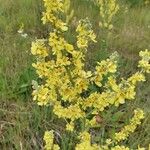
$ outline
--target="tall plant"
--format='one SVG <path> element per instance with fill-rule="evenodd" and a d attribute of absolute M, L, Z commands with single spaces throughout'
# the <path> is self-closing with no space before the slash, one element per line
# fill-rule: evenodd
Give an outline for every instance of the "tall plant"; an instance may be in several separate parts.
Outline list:
<path fill-rule="evenodd" d="M 150 51 L 146 50 L 139 53 L 142 58 L 139 62 L 138 67 L 141 69 L 127 79 L 122 79 L 119 83 L 116 78 L 117 66 L 117 57 L 116 53 L 113 54 L 107 59 L 97 63 L 94 71 L 86 70 L 85 67 L 85 56 L 88 47 L 91 42 L 96 43 L 96 36 L 92 29 L 92 26 L 88 18 L 80 20 L 76 30 L 77 35 L 75 44 L 69 43 L 65 38 L 65 34 L 68 30 L 68 17 L 65 5 L 67 4 L 62 0 L 44 0 L 45 10 L 42 20 L 44 24 L 47 23 L 52 27 L 48 39 L 39 39 L 32 43 L 31 53 L 36 56 L 36 63 L 33 63 L 33 67 L 35 68 L 37 73 L 42 80 L 42 84 L 34 86 L 33 96 L 33 100 L 37 101 L 38 105 L 52 106 L 53 112 L 57 117 L 66 121 L 66 131 L 70 134 L 76 134 L 76 138 L 77 138 L 74 149 L 79 150 L 105 150 L 109 149 L 116 150 L 127 150 L 130 149 L 120 144 L 123 140 L 127 139 L 131 133 L 133 133 L 136 128 L 144 117 L 144 112 L 138 108 L 134 111 L 134 115 L 129 124 L 124 126 L 119 132 L 115 133 L 114 138 L 108 138 L 103 144 L 95 143 L 94 138 L 90 131 L 91 129 L 100 128 L 100 115 L 104 110 L 108 110 L 112 106 L 119 106 L 130 100 L 135 100 L 137 82 L 145 81 L 145 73 L 150 73 Z M 54 150 L 61 149 L 60 145 L 55 141 L 54 130 L 50 131 L 46 131 L 44 136 L 45 144 L 45 149 L 50 150 Z M 89 89 L 92 85 L 97 87 L 95 91 Z"/>

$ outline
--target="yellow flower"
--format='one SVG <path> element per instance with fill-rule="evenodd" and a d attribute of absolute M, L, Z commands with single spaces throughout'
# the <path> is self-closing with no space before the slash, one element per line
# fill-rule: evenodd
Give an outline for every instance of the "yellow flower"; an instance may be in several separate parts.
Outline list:
<path fill-rule="evenodd" d="M 71 105 L 67 108 L 65 108 L 58 103 L 55 105 L 54 104 L 54 108 L 53 112 L 60 118 L 64 118 L 71 119 L 73 121 L 77 119 L 81 118 L 85 116 L 85 114 L 80 108 L 78 105 Z"/>
<path fill-rule="evenodd" d="M 137 82 L 141 81 L 145 81 L 145 77 L 143 73 L 138 72 L 136 73 L 129 78 L 128 81 L 131 82 L 134 86 Z"/>
<path fill-rule="evenodd" d="M 88 45 L 89 44 L 87 43 L 91 41 L 96 42 L 96 36 L 93 31 L 91 27 L 91 25 L 87 17 L 86 19 L 80 20 L 79 23 L 78 28 L 77 26 L 76 32 L 78 33 L 77 40 L 77 45 L 79 49 L 85 49 L 83 48 L 87 49 Z"/>
<path fill-rule="evenodd" d="M 53 131 L 46 131 L 44 135 L 45 147 L 44 145 L 45 150 L 59 150 L 60 149 L 58 145 L 57 144 L 53 144 L 54 140 L 54 138 Z"/>
<path fill-rule="evenodd" d="M 67 130 L 73 132 L 74 130 L 74 123 L 72 122 L 68 123 L 67 122 L 66 129 Z"/>
<path fill-rule="evenodd" d="M 36 61 L 33 65 L 39 77 L 42 81 L 40 86 L 37 84 L 33 92 L 33 99 L 40 105 L 53 105 L 53 112 L 57 117 L 67 121 L 66 130 L 79 132 L 74 127 L 74 123 L 78 122 L 78 120 L 84 121 L 84 128 L 79 137 L 79 141 L 75 148 L 77 150 L 104 150 L 108 149 L 117 150 L 128 150 L 129 148 L 117 145 L 116 144 L 121 141 L 128 138 L 129 134 L 133 132 L 140 123 L 144 116 L 143 111 L 139 109 L 135 110 L 134 117 L 131 119 L 130 124 L 125 126 L 120 132 L 115 134 L 115 140 L 107 140 L 102 146 L 91 143 L 92 138 L 88 130 L 92 128 L 100 126 L 100 118 L 96 117 L 92 117 L 102 112 L 106 108 L 112 105 L 118 106 L 121 104 L 125 103 L 125 100 L 131 100 L 135 98 L 137 81 L 145 81 L 144 72 L 150 73 L 149 63 L 150 57 L 150 52 L 147 50 L 139 53 L 142 59 L 139 63 L 139 65 L 142 69 L 127 79 L 117 80 L 115 76 L 117 71 L 117 53 L 114 53 L 107 59 L 97 63 L 96 67 L 90 72 L 85 65 L 86 54 L 90 42 L 96 42 L 96 36 L 93 31 L 91 24 L 87 18 L 80 20 L 76 30 L 77 34 L 77 46 L 73 45 L 66 40 L 63 32 L 67 30 L 67 18 L 64 14 L 69 11 L 70 0 L 65 0 L 69 2 L 68 6 L 64 7 L 64 0 L 44 0 L 45 10 L 43 14 L 43 23 L 51 23 L 51 31 L 47 40 L 38 40 L 32 43 L 31 53 L 35 55 Z M 101 12 L 102 22 L 101 24 L 109 29 L 113 28 L 112 22 L 112 18 L 118 10 L 118 5 L 115 0 L 106 1 L 104 0 L 99 0 Z M 45 133 L 44 139 L 45 141 L 45 148 L 48 150 L 56 150 L 60 149 L 58 145 L 55 144 L 53 131 Z M 95 84 L 100 87 L 102 88 L 97 88 Z M 114 143 L 115 147 L 111 147 Z M 66 22 L 62 20 L 66 20 Z"/>
<path fill-rule="evenodd" d="M 109 73 L 115 73 L 117 70 L 117 64 L 116 60 L 114 60 L 115 58 L 111 56 L 110 57 L 110 58 L 106 60 L 104 60 L 102 61 L 97 63 L 98 65 L 96 66 L 96 70 L 95 75 L 92 79 L 96 84 L 97 85 L 100 87 L 102 86 L 101 82 L 103 78 L 104 74 L 105 76 Z"/>
<path fill-rule="evenodd" d="M 53 150 L 60 150 L 60 147 L 58 145 L 54 144 L 53 146 Z"/>
<path fill-rule="evenodd" d="M 142 72 L 143 71 L 147 73 L 150 73 L 150 52 L 147 48 L 145 51 L 140 51 L 139 55 L 140 55 L 141 58 L 142 56 L 142 60 L 139 61 L 139 63 L 138 67 L 142 68 Z"/>
<path fill-rule="evenodd" d="M 41 57 L 45 57 L 48 56 L 48 51 L 46 47 L 45 46 L 44 41 L 45 43 L 44 39 L 40 40 L 36 40 L 38 41 L 32 43 L 31 52 L 33 55 L 37 55 Z"/>
<path fill-rule="evenodd" d="M 117 0 L 108 0 L 110 1 L 102 0 L 97 0 L 97 3 L 99 7 L 99 13 L 101 18 L 101 22 L 99 23 L 100 27 L 107 28 L 105 29 L 111 30 L 113 27 L 112 23 L 111 23 L 113 18 L 117 13 L 119 9 L 119 5 L 117 4 Z"/>
<path fill-rule="evenodd" d="M 123 146 L 117 146 L 119 145 L 116 146 L 110 149 L 113 150 L 131 150 L 127 147 Z"/>
<path fill-rule="evenodd" d="M 91 142 L 91 137 L 89 133 L 85 131 L 85 132 L 80 133 L 79 140 L 80 138 L 80 143 L 76 145 L 75 150 L 99 150 L 99 147 L 95 144 L 92 145 Z"/>
<path fill-rule="evenodd" d="M 120 132 L 115 134 L 115 139 L 118 143 L 119 142 L 126 139 L 129 135 L 131 133 L 133 133 L 137 126 L 137 125 L 141 124 L 141 120 L 144 118 L 144 114 L 142 110 L 140 109 L 136 109 L 134 112 L 134 116 L 133 117 L 130 121 L 130 124 L 125 126 Z"/>
<path fill-rule="evenodd" d="M 40 61 L 35 64 L 34 62 L 32 65 L 36 70 L 37 75 L 38 74 L 40 78 L 45 77 L 49 75 L 49 70 L 50 72 L 49 68 L 52 62 L 48 61 L 49 62 L 45 62 L 45 60 L 41 60 L 41 63 Z"/>
<path fill-rule="evenodd" d="M 53 142 L 54 136 L 53 135 L 53 131 L 46 131 L 44 136 L 44 140 L 46 144 L 45 145 L 45 149 L 48 150 L 52 150 Z"/>
<path fill-rule="evenodd" d="M 72 52 L 74 49 L 73 45 L 69 44 L 67 44 L 66 43 L 65 48 L 68 52 L 72 53 Z"/>
<path fill-rule="evenodd" d="M 44 1 L 44 5 L 46 9 L 46 12 L 43 13 L 43 17 L 42 18 L 43 24 L 50 22 L 53 25 L 58 29 L 61 29 L 61 31 L 67 31 L 68 29 L 68 28 L 65 22 L 64 22 L 60 19 L 58 18 L 58 14 L 62 14 L 64 12 L 63 8 L 64 10 L 64 4 L 62 0 L 42 0 Z"/>

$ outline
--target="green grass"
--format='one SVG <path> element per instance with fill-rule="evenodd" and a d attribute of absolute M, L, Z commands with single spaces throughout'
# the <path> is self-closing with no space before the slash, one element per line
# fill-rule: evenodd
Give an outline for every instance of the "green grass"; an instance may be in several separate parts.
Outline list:
<path fill-rule="evenodd" d="M 59 132 L 63 132 L 63 123 L 54 117 L 50 108 L 43 107 L 39 107 L 36 103 L 32 101 L 31 92 L 32 94 L 32 86 L 31 84 L 32 80 L 38 80 L 34 70 L 31 65 L 34 60 L 30 53 L 31 42 L 38 38 L 44 38 L 48 33 L 48 28 L 42 25 L 41 20 L 41 15 L 43 8 L 41 0 L 0 0 L 1 5 L 0 6 L 0 78 L 0 149 L 4 150 L 13 149 L 19 150 L 21 149 L 25 150 L 42 149 L 43 143 L 42 138 L 45 130 L 50 129 L 54 129 Z M 129 8 L 128 12 L 124 13 L 123 7 L 121 9 L 119 14 L 113 20 L 115 28 L 113 30 L 107 37 L 98 27 L 98 8 L 93 4 L 84 0 L 76 0 L 71 2 L 75 12 L 74 17 L 71 24 L 74 28 L 80 18 L 84 18 L 88 16 L 93 24 L 94 30 L 98 35 L 97 39 L 98 43 L 89 47 L 86 66 L 92 69 L 96 62 L 97 61 L 105 58 L 114 51 L 118 51 L 120 55 L 119 68 L 121 75 L 126 77 L 137 70 L 136 65 L 138 58 L 138 51 L 146 49 L 144 48 L 150 49 L 150 14 L 149 7 L 135 7 Z M 150 77 L 147 75 L 147 81 L 139 86 L 137 90 L 137 96 L 136 100 L 120 108 L 120 110 L 125 109 L 126 114 L 123 114 L 124 118 L 129 118 L 134 108 L 138 107 L 143 108 L 146 114 L 146 117 L 142 124 L 133 135 L 130 136 L 129 141 L 124 142 L 134 148 L 138 145 L 147 146 L 150 140 L 150 109 L 149 111 L 150 103 Z M 25 30 L 29 37 L 25 38 L 21 37 L 17 32 L 22 22 L 24 24 Z M 69 142 L 67 135 L 64 135 L 62 145 L 63 149 L 69 150 L 69 148 L 65 148 L 65 143 Z M 106 124 L 99 132 L 98 139 L 102 138 L 105 130 L 108 126 Z M 105 121 L 114 123 L 109 114 L 103 114 L 108 117 Z M 67 35 L 70 40 L 72 35 Z M 126 6 L 125 4 L 120 6 Z"/>

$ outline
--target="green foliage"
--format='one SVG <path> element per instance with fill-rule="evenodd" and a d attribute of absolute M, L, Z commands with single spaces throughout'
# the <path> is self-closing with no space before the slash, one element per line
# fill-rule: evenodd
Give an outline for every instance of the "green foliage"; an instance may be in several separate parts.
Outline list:
<path fill-rule="evenodd" d="M 129 4 L 133 7 L 134 6 L 138 6 L 144 4 L 145 1 L 143 0 L 125 0 L 129 3 L 131 3 Z"/>

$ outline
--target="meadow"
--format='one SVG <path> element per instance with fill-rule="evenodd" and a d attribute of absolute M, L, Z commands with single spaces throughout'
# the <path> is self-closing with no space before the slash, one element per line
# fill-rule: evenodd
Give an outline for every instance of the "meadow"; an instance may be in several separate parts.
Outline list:
<path fill-rule="evenodd" d="M 31 44 L 35 39 L 48 37 L 49 31 L 49 26 L 42 24 L 41 19 L 43 9 L 43 4 L 42 0 L 0 0 L 1 5 L 0 6 L 0 149 L 3 150 L 38 150 L 43 148 L 43 135 L 46 130 L 54 129 L 63 133 L 64 123 L 54 116 L 50 107 L 38 106 L 37 103 L 32 100 L 32 80 L 39 80 L 32 65 L 35 59 L 31 54 Z M 120 9 L 113 19 L 114 28 L 111 33 L 107 34 L 100 30 L 98 30 L 98 9 L 91 0 L 73 0 L 70 6 L 75 10 L 73 18 L 70 23 L 73 28 L 75 27 L 79 19 L 88 17 L 91 21 L 95 31 L 98 35 L 98 42 L 96 47 L 90 46 L 86 58 L 86 66 L 92 70 L 98 60 L 103 60 L 116 50 L 119 54 L 119 63 L 120 77 L 127 77 L 136 71 L 139 58 L 138 54 L 140 50 L 150 49 L 150 6 L 139 3 L 139 4 L 119 0 Z M 97 140 L 101 140 L 105 137 L 105 133 L 111 122 L 112 129 L 109 134 L 111 135 L 114 133 L 114 129 L 120 126 L 120 124 L 115 122 L 120 118 L 126 122 L 127 122 L 134 108 L 138 107 L 143 109 L 146 116 L 141 125 L 137 129 L 129 138 L 128 140 L 124 141 L 124 144 L 128 145 L 134 149 L 139 145 L 144 147 L 148 147 L 150 140 L 150 76 L 147 74 L 147 80 L 138 86 L 136 100 L 130 102 L 119 108 L 119 111 L 114 108 L 114 109 L 103 115 L 104 123 L 101 128 Z M 64 150 L 71 150 L 71 145 L 73 145 L 71 138 L 66 134 L 62 136 L 63 141 L 61 144 Z M 18 31 L 22 25 L 27 36 L 21 36 Z M 74 40 L 70 34 L 68 33 L 67 37 L 72 41 Z M 70 147 L 66 147 L 66 143 L 69 143 Z M 117 115 L 112 115 L 111 111 Z"/>

